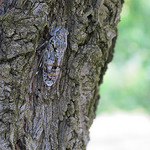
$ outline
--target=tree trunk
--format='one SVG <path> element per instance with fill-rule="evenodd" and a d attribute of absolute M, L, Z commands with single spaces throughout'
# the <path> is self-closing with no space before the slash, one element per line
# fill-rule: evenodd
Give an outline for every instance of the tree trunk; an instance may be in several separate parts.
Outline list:
<path fill-rule="evenodd" d="M 102 79 L 108 64 L 112 59 L 114 47 L 117 35 L 117 25 L 119 21 L 123 0 L 4 0 L 0 2 L 0 67 L 1 71 L 0 78 L 0 139 L 0 150 L 59 150 L 84 150 L 89 140 L 89 129 L 93 121 L 99 97 L 99 86 L 102 82 Z M 52 23 L 55 27 L 60 26 L 68 30 L 67 48 L 64 54 L 63 60 L 59 70 L 61 70 L 59 76 L 54 84 L 48 88 L 43 81 L 42 72 L 42 67 L 41 62 L 44 49 L 41 45 L 50 39 L 49 28 Z"/>

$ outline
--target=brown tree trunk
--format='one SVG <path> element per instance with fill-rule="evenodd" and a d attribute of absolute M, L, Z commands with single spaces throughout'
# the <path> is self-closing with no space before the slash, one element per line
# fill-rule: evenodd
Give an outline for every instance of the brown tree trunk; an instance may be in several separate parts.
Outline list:
<path fill-rule="evenodd" d="M 3 0 L 0 6 L 0 70 L 1 68 L 0 80 L 0 150 L 58 150 L 84 150 L 89 140 L 89 129 L 93 121 L 99 97 L 99 87 L 108 64 L 112 59 L 114 47 L 117 35 L 117 25 L 119 21 L 123 0 Z M 48 88 L 44 83 L 42 77 L 42 66 L 40 65 L 43 49 L 39 47 L 46 41 L 50 39 L 49 30 L 51 24 L 67 29 L 69 33 L 67 42 L 68 44 L 61 67 L 61 72 L 55 84 Z"/>

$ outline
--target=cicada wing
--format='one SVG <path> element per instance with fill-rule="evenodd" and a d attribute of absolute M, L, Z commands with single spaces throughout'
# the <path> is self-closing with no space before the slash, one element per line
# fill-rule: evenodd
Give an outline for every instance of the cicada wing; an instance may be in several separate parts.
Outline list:
<path fill-rule="evenodd" d="M 55 52 L 53 47 L 51 44 L 48 49 L 45 52 L 43 59 L 43 80 L 48 87 L 52 86 L 55 83 L 59 73 L 57 73 L 61 70 L 58 69 L 58 65 L 57 61 L 56 52 Z"/>

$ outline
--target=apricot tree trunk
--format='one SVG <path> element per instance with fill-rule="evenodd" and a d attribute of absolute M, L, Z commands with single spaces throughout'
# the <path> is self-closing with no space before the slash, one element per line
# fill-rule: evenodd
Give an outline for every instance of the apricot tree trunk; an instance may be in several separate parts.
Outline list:
<path fill-rule="evenodd" d="M 99 86 L 102 82 L 102 79 L 107 67 L 107 64 L 112 60 L 117 33 L 117 25 L 119 21 L 123 0 L 4 0 L 0 2 L 0 90 L 0 149 L 5 150 L 84 150 L 89 140 L 89 129 L 93 121 L 99 98 Z M 61 67 L 61 71 L 56 83 L 49 88 L 44 84 L 42 76 L 42 66 L 40 62 L 42 57 L 43 49 L 42 44 L 51 38 L 49 31 L 51 24 L 67 29 L 69 33 L 67 41 L 68 46 L 65 52 Z"/>

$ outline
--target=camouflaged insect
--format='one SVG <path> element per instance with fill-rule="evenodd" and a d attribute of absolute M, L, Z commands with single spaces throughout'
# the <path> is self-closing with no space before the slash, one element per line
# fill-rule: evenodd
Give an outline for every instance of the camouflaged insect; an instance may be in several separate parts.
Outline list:
<path fill-rule="evenodd" d="M 50 30 L 50 35 L 52 36 L 49 41 L 48 44 L 48 45 L 44 53 L 43 60 L 43 80 L 45 84 L 49 87 L 53 85 L 56 81 L 60 73 L 60 67 L 64 54 L 65 51 L 67 47 L 67 39 L 68 31 L 65 29 L 61 27 L 57 27 L 53 32 L 53 27 L 51 27 Z"/>

